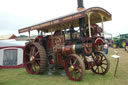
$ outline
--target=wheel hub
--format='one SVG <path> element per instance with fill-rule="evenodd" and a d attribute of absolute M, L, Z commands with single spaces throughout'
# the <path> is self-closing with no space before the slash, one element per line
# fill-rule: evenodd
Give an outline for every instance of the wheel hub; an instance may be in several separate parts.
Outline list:
<path fill-rule="evenodd" d="M 102 62 L 97 62 L 97 66 L 101 66 L 102 64 Z"/>
<path fill-rule="evenodd" d="M 69 68 L 69 70 L 71 73 L 74 69 L 74 66 L 72 64 Z"/>
<path fill-rule="evenodd" d="M 32 56 L 30 57 L 30 61 L 32 61 L 36 58 L 33 56 Z"/>

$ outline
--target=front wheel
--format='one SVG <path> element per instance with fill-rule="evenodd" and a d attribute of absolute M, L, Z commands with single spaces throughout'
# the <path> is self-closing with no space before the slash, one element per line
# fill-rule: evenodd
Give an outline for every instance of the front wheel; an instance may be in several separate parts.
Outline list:
<path fill-rule="evenodd" d="M 68 56 L 65 63 L 65 70 L 66 74 L 70 80 L 77 81 L 81 80 L 84 74 L 85 68 L 85 66 L 83 62 L 79 56 L 74 54 L 72 54 Z"/>
<path fill-rule="evenodd" d="M 95 52 L 93 56 L 93 57 L 95 64 L 91 70 L 93 71 L 91 72 L 95 72 L 94 73 L 103 75 L 107 73 L 110 67 L 110 63 L 108 59 L 103 53 L 99 52 Z"/>

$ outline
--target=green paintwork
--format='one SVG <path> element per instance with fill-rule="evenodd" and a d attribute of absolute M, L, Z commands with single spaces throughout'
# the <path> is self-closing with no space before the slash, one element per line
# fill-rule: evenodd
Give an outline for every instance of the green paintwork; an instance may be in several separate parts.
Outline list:
<path fill-rule="evenodd" d="M 125 42 L 128 37 L 128 34 L 121 34 L 117 37 L 114 37 L 113 40 L 114 42 L 112 43 L 117 45 L 117 47 L 123 47 L 124 48 L 126 44 L 126 42 Z"/>

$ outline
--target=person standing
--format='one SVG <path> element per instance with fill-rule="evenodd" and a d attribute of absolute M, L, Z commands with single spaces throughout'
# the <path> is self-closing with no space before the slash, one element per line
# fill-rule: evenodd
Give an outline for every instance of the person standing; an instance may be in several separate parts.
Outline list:
<path fill-rule="evenodd" d="M 125 51 L 127 51 L 128 53 L 128 37 L 125 42 L 126 42 Z"/>
<path fill-rule="evenodd" d="M 104 54 L 108 54 L 108 45 L 107 40 L 104 45 Z"/>

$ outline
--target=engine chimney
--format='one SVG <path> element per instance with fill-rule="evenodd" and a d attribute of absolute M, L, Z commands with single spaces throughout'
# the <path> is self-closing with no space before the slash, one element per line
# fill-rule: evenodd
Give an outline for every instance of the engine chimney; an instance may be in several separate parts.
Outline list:
<path fill-rule="evenodd" d="M 80 11 L 85 9 L 83 5 L 83 0 L 77 0 L 78 6 L 77 10 Z"/>
<path fill-rule="evenodd" d="M 80 18 L 79 21 L 80 33 L 80 37 L 82 38 L 83 37 L 83 33 L 84 25 L 86 25 L 85 20 L 84 18 Z M 77 0 L 78 6 L 77 10 L 80 11 L 84 10 L 85 9 L 83 5 L 83 0 Z"/>

